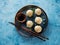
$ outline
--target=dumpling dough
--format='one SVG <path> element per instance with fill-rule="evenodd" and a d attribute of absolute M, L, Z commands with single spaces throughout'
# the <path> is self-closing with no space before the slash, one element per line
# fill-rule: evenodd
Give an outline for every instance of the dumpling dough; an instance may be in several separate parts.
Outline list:
<path fill-rule="evenodd" d="M 37 26 L 34 27 L 35 32 L 40 33 L 42 31 L 42 27 L 37 25 Z"/>
<path fill-rule="evenodd" d="M 42 12 L 41 9 L 37 8 L 36 10 L 35 8 L 35 14 L 40 15 L 41 15 Z"/>
<path fill-rule="evenodd" d="M 33 13 L 33 11 L 31 10 L 27 10 L 26 14 L 28 17 L 32 17 Z"/>
<path fill-rule="evenodd" d="M 31 28 L 33 26 L 33 22 L 29 20 L 30 21 L 27 21 L 26 25 L 27 23 L 27 27 Z"/>
<path fill-rule="evenodd" d="M 42 18 L 41 17 L 37 17 L 36 16 L 35 21 L 37 24 L 41 24 L 42 22 Z"/>

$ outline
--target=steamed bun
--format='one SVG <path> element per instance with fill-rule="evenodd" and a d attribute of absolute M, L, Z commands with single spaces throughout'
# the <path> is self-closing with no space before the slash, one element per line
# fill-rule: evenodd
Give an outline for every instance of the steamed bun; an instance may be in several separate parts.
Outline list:
<path fill-rule="evenodd" d="M 35 32 L 40 33 L 42 31 L 42 27 L 37 25 L 37 26 L 34 27 Z"/>
<path fill-rule="evenodd" d="M 41 24 L 42 22 L 42 18 L 41 17 L 37 17 L 36 16 L 35 21 L 37 24 Z"/>
<path fill-rule="evenodd" d="M 33 15 L 33 11 L 31 10 L 27 10 L 26 14 L 28 17 L 32 17 Z"/>
<path fill-rule="evenodd" d="M 33 26 L 33 22 L 29 20 L 29 22 L 28 20 L 26 24 L 27 26 L 27 27 L 31 28 Z"/>
<path fill-rule="evenodd" d="M 37 8 L 36 10 L 35 8 L 35 14 L 40 15 L 41 15 L 42 12 L 41 9 Z"/>

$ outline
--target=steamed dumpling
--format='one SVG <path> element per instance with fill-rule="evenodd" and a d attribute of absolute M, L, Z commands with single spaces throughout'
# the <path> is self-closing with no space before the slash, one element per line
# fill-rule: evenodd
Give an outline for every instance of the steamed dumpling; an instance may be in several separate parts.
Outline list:
<path fill-rule="evenodd" d="M 42 22 L 42 18 L 41 17 L 37 17 L 36 16 L 35 21 L 37 24 L 41 24 Z"/>
<path fill-rule="evenodd" d="M 35 8 L 35 14 L 40 15 L 41 15 L 42 12 L 41 9 L 37 8 L 36 10 Z"/>
<path fill-rule="evenodd" d="M 31 10 L 27 10 L 26 14 L 28 17 L 32 17 L 33 15 L 33 11 Z"/>
<path fill-rule="evenodd" d="M 27 26 L 27 27 L 31 28 L 33 26 L 33 22 L 29 20 L 29 22 L 28 20 L 26 24 Z"/>
<path fill-rule="evenodd" d="M 42 31 L 42 27 L 37 25 L 37 26 L 34 27 L 35 32 L 40 33 Z"/>

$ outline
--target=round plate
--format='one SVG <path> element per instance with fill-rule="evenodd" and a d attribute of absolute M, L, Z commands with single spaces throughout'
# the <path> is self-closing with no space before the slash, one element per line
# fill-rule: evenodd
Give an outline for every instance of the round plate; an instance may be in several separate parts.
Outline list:
<path fill-rule="evenodd" d="M 48 22 L 48 18 L 44 10 L 41 8 L 37 6 L 33 5 L 29 5 L 25 6 L 18 11 L 17 14 L 21 12 L 25 14 L 26 16 L 26 11 L 30 9 L 34 11 L 32 12 L 34 12 L 36 8 L 40 8 L 42 12 L 40 16 L 37 17 L 41 17 L 43 21 L 42 22 L 40 25 L 42 28 L 42 32 L 39 34 L 43 33 L 44 30 L 47 26 Z M 26 20 L 26 21 L 30 20 L 34 22 L 34 26 L 31 28 L 30 28 L 33 32 L 34 30 L 35 25 L 37 25 L 35 22 L 35 17 L 38 15 L 34 14 L 33 15 L 33 16 L 29 18 L 30 17 L 25 16 L 27 17 Z M 20 24 L 27 28 L 26 25 L 26 23 L 22 23 L 24 24 Z M 22 30 L 23 33 L 23 30 L 21 29 L 19 30 L 20 32 Z M 28 34 L 26 33 L 25 33 L 26 35 Z M 16 20 L 15 19 L 15 21 L 16 21 Z"/>

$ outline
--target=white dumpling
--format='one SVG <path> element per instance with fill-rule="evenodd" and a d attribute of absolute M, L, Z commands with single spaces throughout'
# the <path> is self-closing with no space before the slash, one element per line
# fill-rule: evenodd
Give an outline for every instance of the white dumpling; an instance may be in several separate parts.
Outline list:
<path fill-rule="evenodd" d="M 27 10 L 26 14 L 28 17 L 32 17 L 33 15 L 33 11 L 31 10 Z"/>
<path fill-rule="evenodd" d="M 37 17 L 36 16 L 35 21 L 37 24 L 41 24 L 42 22 L 42 18 L 41 17 Z"/>
<path fill-rule="evenodd" d="M 41 9 L 37 8 L 36 10 L 35 8 L 35 14 L 40 15 L 41 15 L 42 12 Z"/>
<path fill-rule="evenodd" d="M 33 26 L 33 22 L 29 20 L 29 22 L 28 20 L 26 24 L 27 26 L 27 27 L 31 28 Z"/>
<path fill-rule="evenodd" d="M 35 32 L 40 33 L 42 31 L 42 27 L 37 25 L 37 26 L 34 27 Z"/>

